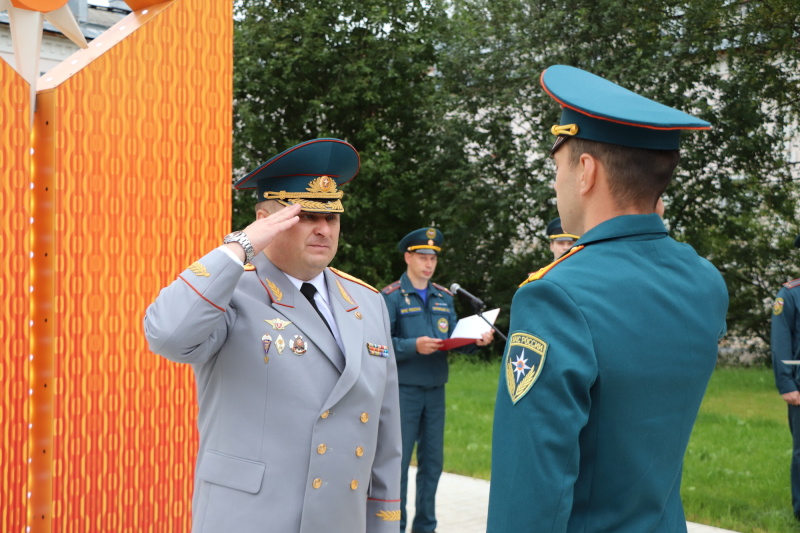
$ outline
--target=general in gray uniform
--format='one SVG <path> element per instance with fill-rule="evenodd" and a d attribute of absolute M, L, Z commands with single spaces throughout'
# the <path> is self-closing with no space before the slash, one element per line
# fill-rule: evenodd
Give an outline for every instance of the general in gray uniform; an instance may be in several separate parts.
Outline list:
<path fill-rule="evenodd" d="M 175 362 L 190 364 L 196 374 L 200 441 L 193 501 L 193 532 L 328 532 L 332 533 L 397 532 L 399 517 L 399 485 L 401 451 L 397 375 L 386 305 L 376 289 L 328 266 L 337 251 L 342 192 L 338 187 L 353 178 L 359 170 L 359 156 L 351 145 L 337 139 L 317 139 L 300 144 L 276 156 L 237 183 L 237 188 L 258 188 L 257 220 L 244 230 L 227 235 L 223 245 L 196 261 L 162 292 L 147 310 L 143 325 L 151 350 Z"/>

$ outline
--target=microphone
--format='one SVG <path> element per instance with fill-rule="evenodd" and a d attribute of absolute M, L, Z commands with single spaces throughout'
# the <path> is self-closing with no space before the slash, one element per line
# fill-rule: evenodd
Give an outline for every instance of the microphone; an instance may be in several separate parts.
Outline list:
<path fill-rule="evenodd" d="M 462 295 L 468 299 L 477 308 L 475 309 L 480 309 L 484 307 L 484 302 L 480 299 L 464 289 L 457 283 L 453 283 L 450 287 L 451 292 Z"/>

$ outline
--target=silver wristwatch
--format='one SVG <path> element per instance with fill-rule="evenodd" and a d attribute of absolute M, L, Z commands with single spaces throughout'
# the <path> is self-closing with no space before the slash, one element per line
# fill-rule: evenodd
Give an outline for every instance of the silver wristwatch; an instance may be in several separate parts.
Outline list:
<path fill-rule="evenodd" d="M 255 254 L 255 252 L 249 239 L 243 231 L 234 231 L 224 237 L 223 244 L 232 243 L 238 243 L 244 250 L 246 257 L 244 263 L 246 264 L 251 262 Z"/>

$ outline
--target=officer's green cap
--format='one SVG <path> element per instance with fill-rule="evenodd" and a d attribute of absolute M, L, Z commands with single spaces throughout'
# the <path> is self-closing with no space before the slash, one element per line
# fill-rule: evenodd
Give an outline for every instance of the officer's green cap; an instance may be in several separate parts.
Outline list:
<path fill-rule="evenodd" d="M 548 68 L 541 74 L 541 85 L 548 94 L 562 106 L 560 124 L 552 127 L 551 132 L 559 137 L 551 151 L 551 155 L 568 138 L 573 137 L 630 147 L 661 150 L 678 150 L 681 130 L 706 130 L 711 128 L 709 123 L 678 110 L 646 98 L 603 78 L 577 68 L 563 65 L 556 65 Z"/>
<path fill-rule="evenodd" d="M 556 217 L 546 226 L 546 233 L 551 241 L 575 241 L 579 239 L 579 236 L 573 234 L 565 233 L 562 228 L 560 217 Z"/>
<path fill-rule="evenodd" d="M 304 212 L 339 213 L 344 211 L 341 199 L 344 193 L 336 188 L 352 180 L 359 171 L 360 161 L 358 153 L 353 146 L 343 140 L 328 138 L 320 138 L 301 143 L 275 156 L 240 180 L 235 185 L 235 189 L 258 189 L 258 201 L 275 200 L 283 205 L 300 204 Z"/>
<path fill-rule="evenodd" d="M 430 227 L 426 227 L 411 232 L 401 239 L 398 245 L 398 249 L 401 253 L 412 252 L 423 254 L 437 254 L 441 251 L 441 247 L 443 242 L 443 235 L 438 229 Z"/>

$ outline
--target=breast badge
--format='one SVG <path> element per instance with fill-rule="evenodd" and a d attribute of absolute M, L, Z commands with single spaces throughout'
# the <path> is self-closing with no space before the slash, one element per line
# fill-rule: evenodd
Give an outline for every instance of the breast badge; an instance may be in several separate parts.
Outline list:
<path fill-rule="evenodd" d="M 268 334 L 262 335 L 262 343 L 264 351 L 264 360 L 265 364 L 269 362 L 268 352 L 272 342 L 272 337 Z"/>
<path fill-rule="evenodd" d="M 781 314 L 784 308 L 784 299 L 780 297 L 775 300 L 775 301 L 773 305 L 773 315 L 777 316 Z"/>
<path fill-rule="evenodd" d="M 505 358 L 505 371 L 508 390 L 511 400 L 515 404 L 530 390 L 540 374 L 545 361 L 548 344 L 542 340 L 532 335 L 524 333 L 514 333 L 510 338 Z"/>
<path fill-rule="evenodd" d="M 275 329 L 273 330 L 284 330 L 286 326 L 291 325 L 293 322 L 286 321 L 280 318 L 269 320 L 263 320 Z"/>
<path fill-rule="evenodd" d="M 389 351 L 388 346 L 379 344 L 367 343 L 368 353 L 372 356 L 377 356 L 385 358 L 389 358 Z"/>
<path fill-rule="evenodd" d="M 281 335 L 279 335 L 275 341 L 275 345 L 279 355 L 282 354 L 282 353 L 285 348 L 285 342 Z"/>
<path fill-rule="evenodd" d="M 290 350 L 296 355 L 303 355 L 307 350 L 306 343 L 303 339 L 302 336 L 296 335 L 289 343 Z"/>
<path fill-rule="evenodd" d="M 448 332 L 449 328 L 449 323 L 447 319 L 443 317 L 437 321 L 437 323 L 438 329 L 443 333 L 444 333 Z"/>

